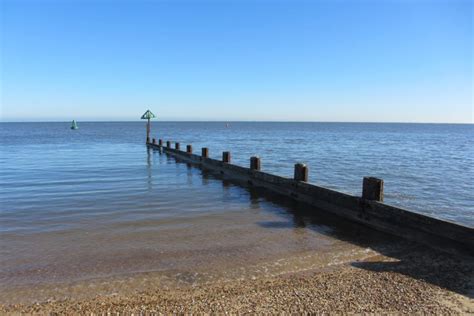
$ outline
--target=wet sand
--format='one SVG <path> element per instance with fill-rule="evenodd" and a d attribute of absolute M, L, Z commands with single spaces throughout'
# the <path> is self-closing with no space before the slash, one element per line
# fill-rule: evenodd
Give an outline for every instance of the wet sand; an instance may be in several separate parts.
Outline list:
<path fill-rule="evenodd" d="M 24 312 L 29 313 L 59 313 L 63 314 L 84 313 L 178 313 L 215 312 L 264 313 L 293 312 L 396 313 L 474 314 L 474 262 L 472 258 L 459 257 L 413 245 L 404 249 L 399 249 L 388 256 L 373 252 L 362 260 L 346 261 L 324 267 L 289 271 L 269 276 L 242 278 L 204 282 L 197 282 L 192 276 L 173 286 L 154 279 L 128 293 L 114 293 L 79 299 L 71 298 L 57 299 L 31 304 L 3 305 L 0 310 L 4 313 Z"/>

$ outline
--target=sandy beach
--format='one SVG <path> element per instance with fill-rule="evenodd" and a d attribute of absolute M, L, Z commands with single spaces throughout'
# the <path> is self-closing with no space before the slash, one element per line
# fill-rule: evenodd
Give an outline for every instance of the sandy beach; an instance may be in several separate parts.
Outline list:
<path fill-rule="evenodd" d="M 149 0 L 25 1 L 1 0 L 0 83 L 0 315 L 144 315 L 195 314 L 440 315 L 474 315 L 474 168 L 473 35 L 474 1 L 275 1 L 175 1 Z"/>
<path fill-rule="evenodd" d="M 472 258 L 463 258 L 417 246 L 388 256 L 380 255 L 373 255 L 361 261 L 346 262 L 321 269 L 314 269 L 285 273 L 268 277 L 239 279 L 222 282 L 195 283 L 191 278 L 177 286 L 166 286 L 158 284 L 152 284 L 142 288 L 137 288 L 126 294 L 117 293 L 80 299 L 51 300 L 32 304 L 3 305 L 0 312 L 9 314 L 26 313 L 40 314 L 57 313 L 63 314 L 152 313 L 279 313 L 309 312 L 324 313 L 330 312 L 353 313 L 398 313 L 411 314 L 415 313 L 442 314 L 474 314 L 473 284 L 474 276 L 474 266 Z"/>

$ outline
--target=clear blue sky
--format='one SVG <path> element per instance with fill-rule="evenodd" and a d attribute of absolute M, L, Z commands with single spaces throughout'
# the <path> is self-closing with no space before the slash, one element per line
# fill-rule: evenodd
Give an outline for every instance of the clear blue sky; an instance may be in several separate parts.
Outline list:
<path fill-rule="evenodd" d="M 1 120 L 136 120 L 148 107 L 163 120 L 243 120 L 429 122 L 473 122 L 473 1 L 282 1 L 59 1 L 43 1 L 1 0 Z"/>

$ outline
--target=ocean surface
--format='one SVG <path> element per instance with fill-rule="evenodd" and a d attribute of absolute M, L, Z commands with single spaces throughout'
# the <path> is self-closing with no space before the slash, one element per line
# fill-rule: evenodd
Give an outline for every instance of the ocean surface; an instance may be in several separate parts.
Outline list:
<path fill-rule="evenodd" d="M 145 145 L 145 122 L 78 122 L 80 130 L 70 130 L 70 123 L 0 123 L 0 302 L 44 293 L 49 296 L 52 288 L 58 293 L 59 284 L 99 278 L 158 272 L 162 281 L 192 282 L 220 277 L 256 277 L 261 273 L 280 273 L 284 267 L 306 267 L 316 264 L 325 264 L 364 254 L 369 245 L 363 241 L 353 242 L 347 229 L 324 216 L 301 216 L 292 204 L 275 198 L 262 197 L 255 193 L 223 181 L 156 151 L 148 150 Z M 153 121 L 152 137 L 193 145 L 195 152 L 207 146 L 212 157 L 221 158 L 222 151 L 231 151 L 233 163 L 248 167 L 250 155 L 261 156 L 263 171 L 291 177 L 295 162 L 308 163 L 310 182 L 360 196 L 363 176 L 381 177 L 385 182 L 385 202 L 425 214 L 474 227 L 474 125 L 327 123 L 198 122 L 167 122 Z"/>

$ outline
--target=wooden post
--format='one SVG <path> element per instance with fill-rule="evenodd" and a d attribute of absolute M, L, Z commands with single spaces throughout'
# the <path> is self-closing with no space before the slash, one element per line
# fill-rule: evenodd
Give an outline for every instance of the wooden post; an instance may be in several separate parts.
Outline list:
<path fill-rule="evenodd" d="M 146 142 L 149 143 L 150 141 L 150 137 L 151 125 L 151 121 L 149 117 L 147 120 L 147 135 Z"/>
<path fill-rule="evenodd" d="M 186 151 L 188 154 L 192 154 L 193 149 L 192 151 L 192 145 L 189 145 L 189 143 L 186 147 Z"/>
<path fill-rule="evenodd" d="M 180 143 L 178 142 L 175 143 L 175 148 L 176 150 L 180 150 Z"/>
<path fill-rule="evenodd" d="M 296 163 L 294 167 L 294 180 L 299 181 L 308 182 L 308 166 L 307 168 L 306 164 L 300 163 Z"/>
<path fill-rule="evenodd" d="M 163 140 L 161 139 L 159 139 L 158 144 L 160 147 L 163 146 Z"/>
<path fill-rule="evenodd" d="M 230 163 L 231 161 L 231 156 L 230 152 L 226 151 L 227 152 L 223 152 L 222 159 L 223 162 L 226 163 Z"/>
<path fill-rule="evenodd" d="M 152 140 L 152 144 L 156 145 L 156 140 L 154 137 Z"/>
<path fill-rule="evenodd" d="M 172 142 L 168 141 L 166 143 L 167 148 L 171 148 L 171 143 Z"/>
<path fill-rule="evenodd" d="M 209 149 L 207 148 L 202 148 L 202 157 L 205 158 L 209 158 Z"/>
<path fill-rule="evenodd" d="M 253 170 L 260 171 L 261 169 L 261 161 L 259 157 L 254 156 L 250 158 L 250 169 Z"/>
<path fill-rule="evenodd" d="M 364 177 L 363 179 L 363 183 L 362 198 L 368 200 L 373 200 L 381 202 L 383 202 L 384 198 L 384 192 L 383 194 L 384 180 L 373 177 Z"/>

